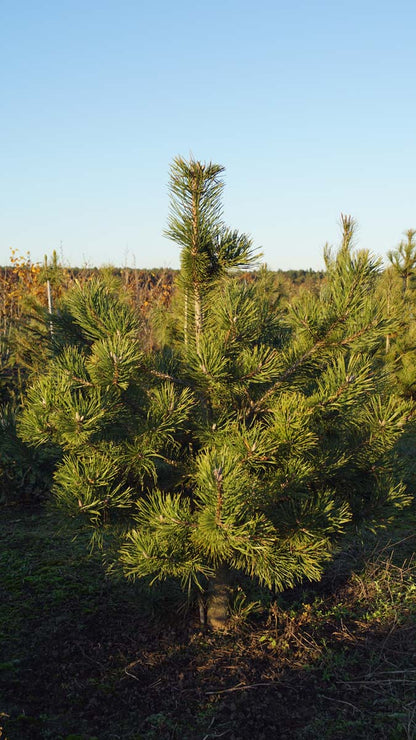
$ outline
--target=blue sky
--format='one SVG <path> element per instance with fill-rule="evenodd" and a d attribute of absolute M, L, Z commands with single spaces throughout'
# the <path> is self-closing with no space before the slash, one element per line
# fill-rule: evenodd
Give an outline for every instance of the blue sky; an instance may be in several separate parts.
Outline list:
<path fill-rule="evenodd" d="M 162 236 L 167 221 L 169 164 L 177 153 L 225 165 L 224 217 L 228 225 L 250 234 L 271 268 L 321 268 L 324 242 L 337 244 L 339 213 L 352 213 L 359 223 L 359 244 L 381 255 L 400 241 L 403 230 L 416 227 L 416 46 L 415 42 L 416 8 L 414 1 L 332 0 L 258 0 L 213 0 L 209 3 L 159 0 L 150 3 L 139 0 L 2 0 L 0 7 L 0 77 L 1 81 L 0 156 L 0 264 L 8 263 L 10 246 L 39 259 L 56 248 L 68 264 L 115 264 L 141 267 L 178 266 L 178 247 Z"/>

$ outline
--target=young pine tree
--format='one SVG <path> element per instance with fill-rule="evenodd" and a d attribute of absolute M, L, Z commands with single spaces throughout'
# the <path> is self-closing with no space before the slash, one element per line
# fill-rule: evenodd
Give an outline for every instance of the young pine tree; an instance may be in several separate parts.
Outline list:
<path fill-rule="evenodd" d="M 410 499 L 401 480 L 396 448 L 412 407 L 393 396 L 379 354 L 394 326 L 375 291 L 380 267 L 366 252 L 353 252 L 354 222 L 343 216 L 343 242 L 336 256 L 326 253 L 327 278 L 319 296 L 304 292 L 292 301 L 285 313 L 271 312 L 267 293 L 228 274 L 231 267 L 247 264 L 252 255 L 247 239 L 235 234 L 226 248 L 219 196 L 219 166 L 175 160 L 171 180 L 172 210 L 169 232 L 182 248 L 182 285 L 186 309 L 179 339 L 149 356 L 143 350 L 139 323 L 131 309 L 112 291 L 98 282 L 74 289 L 53 319 L 54 357 L 30 390 L 20 424 L 20 433 L 30 444 L 51 446 L 62 454 L 55 470 L 54 497 L 70 513 L 87 519 L 97 533 L 112 531 L 119 543 L 117 556 L 127 577 L 147 579 L 148 583 L 167 578 L 179 579 L 184 589 L 200 592 L 200 614 L 214 626 L 225 624 L 229 583 L 243 574 L 275 590 L 289 587 L 303 579 L 318 579 L 338 540 L 351 522 L 375 526 Z"/>
<path fill-rule="evenodd" d="M 382 278 L 381 287 L 386 296 L 389 311 L 396 314 L 399 319 L 398 327 L 395 333 L 387 338 L 386 347 L 386 364 L 389 369 L 396 384 L 397 391 L 402 397 L 416 399 L 416 364 L 415 359 L 416 327 L 415 320 L 416 288 L 414 278 L 416 267 L 416 230 L 409 229 L 406 233 L 407 241 L 401 241 L 396 250 L 392 250 L 387 254 L 392 265 L 386 270 Z"/>
<path fill-rule="evenodd" d="M 397 248 L 388 252 L 388 257 L 394 269 L 400 277 L 402 281 L 402 290 L 404 295 L 410 287 L 411 280 L 416 271 L 416 230 L 410 229 L 405 232 L 407 239 L 400 242 Z"/>

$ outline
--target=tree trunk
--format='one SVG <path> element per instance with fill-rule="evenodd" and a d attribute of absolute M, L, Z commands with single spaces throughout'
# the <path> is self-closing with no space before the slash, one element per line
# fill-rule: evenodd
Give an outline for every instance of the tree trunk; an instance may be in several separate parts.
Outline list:
<path fill-rule="evenodd" d="M 207 623 L 213 629 L 224 629 L 227 625 L 229 614 L 230 580 L 230 570 L 225 566 L 221 566 L 212 580 L 210 581 L 208 589 L 207 612 Z"/>
<path fill-rule="evenodd" d="M 184 303 L 184 341 L 186 347 L 188 344 L 188 290 L 187 288 L 185 292 Z"/>
<path fill-rule="evenodd" d="M 200 623 L 202 629 L 204 629 L 206 625 L 205 602 L 201 594 L 198 598 L 198 604 Z"/>
<path fill-rule="evenodd" d="M 202 300 L 200 291 L 199 286 L 195 285 L 194 288 L 194 303 L 195 325 L 195 334 L 196 350 L 199 354 L 200 339 L 202 332 Z"/>

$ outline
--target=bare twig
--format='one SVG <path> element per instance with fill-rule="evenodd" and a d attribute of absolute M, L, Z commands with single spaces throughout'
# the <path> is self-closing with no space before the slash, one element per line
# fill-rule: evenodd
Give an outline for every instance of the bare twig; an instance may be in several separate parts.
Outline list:
<path fill-rule="evenodd" d="M 341 680 L 337 682 L 348 685 L 359 685 L 368 686 L 389 684 L 414 685 L 416 686 L 416 680 L 396 679 L 363 679 L 365 680 L 343 681 Z"/>
<path fill-rule="evenodd" d="M 138 681 L 139 681 L 139 678 L 133 674 L 128 671 L 126 667 L 124 670 L 124 673 L 128 676 L 129 676 Z"/>
<path fill-rule="evenodd" d="M 344 704 L 350 707 L 354 710 L 356 710 L 362 713 L 364 713 L 364 711 L 355 705 L 347 701 L 338 699 L 320 694 L 321 698 L 331 701 Z"/>
<path fill-rule="evenodd" d="M 206 691 L 205 693 L 208 695 L 214 695 L 226 693 L 230 693 L 236 691 L 243 691 L 249 689 L 260 687 L 279 687 L 294 688 L 292 685 L 279 682 L 261 682 L 247 685 L 249 684 L 244 684 L 240 683 L 235 686 L 225 689 L 214 691 Z"/>
<path fill-rule="evenodd" d="M 169 380 L 175 384 L 183 386 L 187 386 L 187 383 L 178 378 L 167 373 L 165 373 L 152 369 L 151 368 L 150 373 L 150 374 L 161 379 L 165 380 Z"/>

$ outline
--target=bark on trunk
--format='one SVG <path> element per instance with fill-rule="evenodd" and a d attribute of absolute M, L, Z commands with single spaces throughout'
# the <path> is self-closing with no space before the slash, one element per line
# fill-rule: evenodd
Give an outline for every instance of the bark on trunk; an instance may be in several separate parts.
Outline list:
<path fill-rule="evenodd" d="M 198 605 L 201 628 L 205 628 L 206 624 L 205 605 L 204 600 L 202 596 L 198 596 Z"/>
<path fill-rule="evenodd" d="M 184 306 L 184 341 L 186 347 L 188 344 L 188 291 L 187 289 L 185 293 Z"/>
<path fill-rule="evenodd" d="M 195 332 L 196 350 L 199 354 L 200 339 L 202 332 L 202 303 L 201 294 L 199 288 L 195 284 L 194 291 L 194 303 L 195 325 Z"/>
<path fill-rule="evenodd" d="M 223 565 L 217 572 L 215 576 L 210 582 L 208 589 L 207 614 L 207 623 L 213 629 L 224 629 L 227 625 L 229 614 L 230 582 L 230 571 Z"/>

